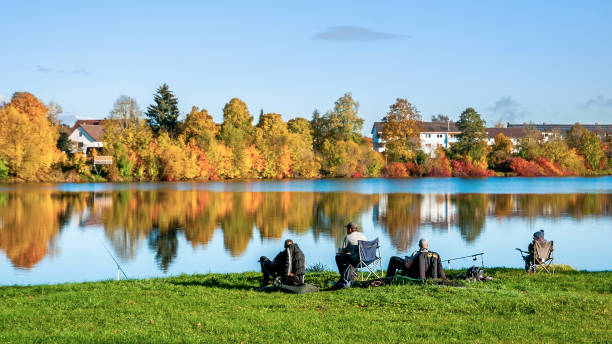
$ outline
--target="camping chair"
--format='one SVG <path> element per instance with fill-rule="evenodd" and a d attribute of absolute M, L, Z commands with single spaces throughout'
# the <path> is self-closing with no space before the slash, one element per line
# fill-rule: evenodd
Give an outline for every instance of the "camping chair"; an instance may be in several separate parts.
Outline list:
<path fill-rule="evenodd" d="M 358 241 L 359 261 L 356 268 L 361 274 L 361 281 L 368 280 L 372 274 L 377 278 L 381 278 L 383 269 L 382 264 L 382 260 L 380 252 L 379 239 L 377 238 L 371 241 Z M 381 275 L 379 275 L 376 269 L 380 265 L 380 271 Z M 364 269 L 366 269 L 367 276 L 364 280 Z"/>
<path fill-rule="evenodd" d="M 529 257 L 531 261 L 532 265 L 536 272 L 540 272 L 537 268 L 538 265 L 542 267 L 544 271 L 554 274 L 553 256 L 553 252 L 554 248 L 553 241 L 535 241 L 533 248 L 533 258 Z M 530 253 L 517 248 L 518 252 L 519 250 L 524 260 L 526 260 L 529 258 L 525 255 Z"/>

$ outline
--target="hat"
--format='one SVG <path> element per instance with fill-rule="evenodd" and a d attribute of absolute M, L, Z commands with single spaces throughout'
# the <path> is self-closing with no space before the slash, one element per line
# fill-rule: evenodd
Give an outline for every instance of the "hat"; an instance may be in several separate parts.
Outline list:
<path fill-rule="evenodd" d="M 349 222 L 345 227 L 345 228 L 358 229 L 358 226 L 353 222 Z"/>
<path fill-rule="evenodd" d="M 533 234 L 533 237 L 536 239 L 543 239 L 544 237 L 544 229 L 543 231 L 542 229 L 538 231 Z"/>

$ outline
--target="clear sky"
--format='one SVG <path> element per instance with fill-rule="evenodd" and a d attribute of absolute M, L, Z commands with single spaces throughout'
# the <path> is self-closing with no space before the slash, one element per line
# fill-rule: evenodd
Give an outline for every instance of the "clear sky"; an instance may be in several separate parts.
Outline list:
<path fill-rule="evenodd" d="M 194 105 L 205 108 L 221 123 L 223 105 L 235 96 L 245 101 L 256 120 L 260 111 L 281 113 L 286 120 L 298 116 L 309 118 L 315 108 L 325 112 L 345 92 L 350 91 L 360 104 L 360 116 L 365 119 L 364 133 L 368 133 L 374 120 L 380 120 L 397 97 L 406 98 L 420 109 L 426 121 L 436 114 L 445 114 L 455 120 L 466 107 L 474 107 L 492 126 L 497 120 L 516 122 L 589 122 L 612 123 L 612 1 L 458 1 L 429 4 L 399 2 L 323 1 L 319 2 L 221 1 L 162 1 L 96 1 L 9 1 L 1 3 L 0 100 L 6 100 L 15 91 L 29 91 L 46 102 L 53 101 L 63 106 L 67 118 L 101 118 L 107 115 L 117 97 L 124 94 L 135 98 L 144 111 L 156 88 L 166 82 L 178 97 L 182 115 Z"/>

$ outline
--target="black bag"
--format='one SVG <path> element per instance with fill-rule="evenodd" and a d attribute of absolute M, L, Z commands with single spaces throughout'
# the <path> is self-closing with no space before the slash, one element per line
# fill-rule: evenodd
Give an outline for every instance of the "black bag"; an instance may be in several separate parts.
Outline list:
<path fill-rule="evenodd" d="M 281 283 L 288 286 L 300 286 L 304 285 L 304 275 L 300 275 L 296 276 L 283 276 L 281 279 Z"/>
<path fill-rule="evenodd" d="M 350 264 L 349 264 L 345 271 L 344 276 L 341 278 L 344 280 L 345 284 L 349 285 L 355 281 L 357 276 L 357 270 Z"/>
<path fill-rule="evenodd" d="M 481 267 L 473 266 L 469 268 L 468 268 L 466 272 L 467 278 L 471 278 L 480 280 L 484 278 L 484 269 Z"/>

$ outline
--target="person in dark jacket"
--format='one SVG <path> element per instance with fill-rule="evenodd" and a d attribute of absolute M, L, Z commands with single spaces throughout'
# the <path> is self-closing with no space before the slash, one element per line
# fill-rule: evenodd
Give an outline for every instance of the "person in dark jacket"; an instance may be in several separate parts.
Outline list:
<path fill-rule="evenodd" d="M 533 238 L 532 242 L 528 245 L 528 253 L 529 254 L 524 257 L 525 263 L 525 269 L 528 273 L 532 271 L 535 271 L 535 267 L 533 266 L 534 254 L 534 243 L 537 242 L 547 242 L 544 238 L 544 230 L 541 229 L 533 234 Z"/>
<path fill-rule="evenodd" d="M 264 256 L 261 257 L 259 261 L 260 262 L 263 275 L 263 280 L 261 284 L 261 288 L 271 283 L 271 277 L 281 277 L 281 282 L 284 284 L 297 286 L 304 284 L 305 265 L 306 267 L 305 257 L 299 246 L 290 239 L 286 239 L 284 245 L 284 250 L 277 254 L 275 258 L 271 260 Z"/>
<path fill-rule="evenodd" d="M 411 256 L 407 256 L 403 259 L 397 256 L 391 257 L 387 270 L 387 277 L 395 276 L 398 270 L 402 270 L 403 275 L 413 278 L 419 278 L 423 279 L 430 278 L 439 278 L 446 279 L 446 276 L 442 266 L 442 261 L 438 253 L 428 250 L 428 244 L 427 239 L 423 238 L 419 240 L 419 250 L 415 251 Z"/>

